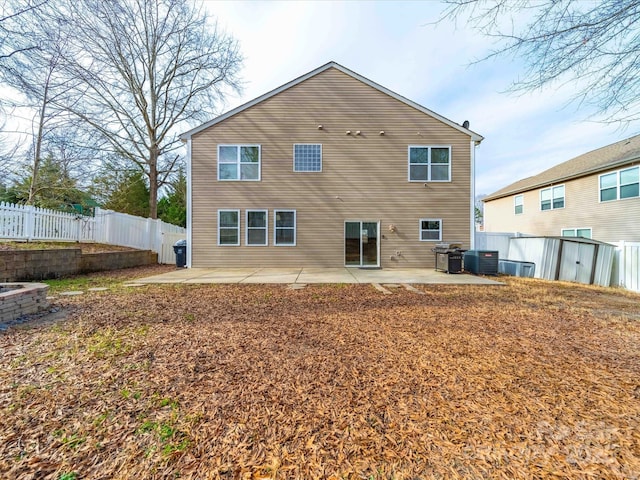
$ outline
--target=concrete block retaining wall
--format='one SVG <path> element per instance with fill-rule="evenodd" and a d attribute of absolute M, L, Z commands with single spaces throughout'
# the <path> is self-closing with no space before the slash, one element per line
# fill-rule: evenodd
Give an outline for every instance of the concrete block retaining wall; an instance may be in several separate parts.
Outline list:
<path fill-rule="evenodd" d="M 13 320 L 22 315 L 35 313 L 48 307 L 47 295 L 48 287 L 46 284 L 35 283 L 21 284 L 9 283 L 1 285 L 0 294 L 0 324 L 6 322 Z"/>
<path fill-rule="evenodd" d="M 150 251 L 129 251 L 88 254 L 82 254 L 80 249 L 58 249 L 54 250 L 26 250 L 8 251 L 0 250 L 0 282 L 30 281 L 57 278 L 83 273 L 132 267 L 157 263 L 157 254 Z"/>

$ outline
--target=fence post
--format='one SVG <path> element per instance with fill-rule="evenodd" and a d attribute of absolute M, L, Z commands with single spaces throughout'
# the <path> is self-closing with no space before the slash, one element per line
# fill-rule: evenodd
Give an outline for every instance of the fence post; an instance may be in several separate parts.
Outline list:
<path fill-rule="evenodd" d="M 33 240 L 34 233 L 35 227 L 35 207 L 27 204 L 24 208 L 24 236 L 28 242 L 29 241 Z"/>
<path fill-rule="evenodd" d="M 618 258 L 618 286 L 626 288 L 627 269 L 626 254 L 626 250 L 625 241 L 623 240 L 618 243 L 618 247 L 620 251 Z"/>

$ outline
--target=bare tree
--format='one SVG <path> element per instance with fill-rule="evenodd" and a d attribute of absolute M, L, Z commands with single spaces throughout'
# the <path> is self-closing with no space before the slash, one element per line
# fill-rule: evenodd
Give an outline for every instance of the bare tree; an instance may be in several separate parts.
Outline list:
<path fill-rule="evenodd" d="M 20 24 L 15 22 L 21 17 L 26 16 L 38 10 L 50 0 L 26 0 L 18 1 L 6 0 L 0 6 L 0 62 L 17 54 L 28 51 L 37 47 L 29 41 L 28 37 L 23 36 L 24 31 L 18 27 Z M 23 41 L 18 43 L 14 42 L 17 36 Z"/>
<path fill-rule="evenodd" d="M 32 138 L 32 145 L 26 149 L 22 149 L 23 153 L 30 152 L 31 159 L 29 167 L 31 174 L 27 203 L 33 205 L 36 193 L 39 189 L 39 171 L 46 137 L 57 128 L 62 128 L 61 123 L 67 123 L 62 111 L 55 106 L 60 100 L 76 83 L 74 79 L 65 78 L 61 75 L 64 49 L 66 44 L 64 34 L 58 27 L 53 9 L 47 8 L 46 2 L 40 2 L 27 9 L 25 8 L 5 21 L 13 34 L 10 38 L 4 39 L 4 46 L 13 52 L 3 59 L 0 77 L 5 87 L 11 87 L 10 93 L 3 98 L 4 105 L 11 108 L 31 112 L 30 130 L 21 132 L 25 138 Z"/>
<path fill-rule="evenodd" d="M 65 98 L 64 107 L 85 122 L 105 141 L 110 151 L 136 165 L 148 177 L 150 194 L 150 217 L 157 218 L 158 189 L 165 184 L 177 166 L 182 147 L 178 134 L 215 114 L 229 88 L 237 88 L 237 75 L 241 62 L 236 42 L 210 23 L 205 13 L 186 0 L 83 0 L 69 3 L 64 14 L 74 35 L 71 50 L 65 60 L 68 77 L 81 80 L 82 85 Z"/>
<path fill-rule="evenodd" d="M 482 33 L 498 40 L 498 47 L 487 58 L 502 55 L 521 56 L 527 64 L 523 77 L 514 83 L 513 89 L 526 91 L 540 88 L 558 81 L 576 84 L 575 100 L 594 106 L 598 117 L 608 122 L 624 125 L 640 118 L 640 0 L 603 0 L 586 2 L 577 0 L 443 0 L 447 7 L 439 21 L 449 20 L 464 21 Z"/>

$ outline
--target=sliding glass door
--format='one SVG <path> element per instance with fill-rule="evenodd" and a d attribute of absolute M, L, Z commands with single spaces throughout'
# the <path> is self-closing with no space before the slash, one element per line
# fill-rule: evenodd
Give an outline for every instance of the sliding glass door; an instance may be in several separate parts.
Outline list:
<path fill-rule="evenodd" d="M 345 266 L 370 267 L 375 267 L 379 266 L 379 222 L 363 221 L 347 221 L 345 224 Z"/>

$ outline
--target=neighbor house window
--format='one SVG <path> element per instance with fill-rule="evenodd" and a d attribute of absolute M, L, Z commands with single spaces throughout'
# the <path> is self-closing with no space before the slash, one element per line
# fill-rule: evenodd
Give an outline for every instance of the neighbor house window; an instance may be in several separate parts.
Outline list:
<path fill-rule="evenodd" d="M 260 180 L 261 172 L 261 149 L 259 145 L 218 145 L 218 180 L 232 180 L 255 181 Z"/>
<path fill-rule="evenodd" d="M 592 228 L 567 228 L 561 230 L 561 235 L 564 237 L 580 237 L 590 239 L 592 238 Z"/>
<path fill-rule="evenodd" d="M 606 201 L 629 198 L 640 197 L 640 167 L 633 167 L 599 176 L 600 201 Z"/>
<path fill-rule="evenodd" d="M 277 246 L 296 246 L 296 210 L 274 210 L 274 244 Z"/>
<path fill-rule="evenodd" d="M 560 185 L 540 190 L 540 196 L 541 206 L 541 210 L 550 210 L 555 209 L 564 208 L 565 198 L 565 189 L 564 185 Z"/>
<path fill-rule="evenodd" d="M 246 236 L 245 243 L 249 246 L 264 246 L 268 245 L 268 236 L 267 232 L 268 228 L 268 210 L 246 210 Z"/>
<path fill-rule="evenodd" d="M 294 172 L 322 172 L 322 146 L 319 144 L 294 144 Z"/>
<path fill-rule="evenodd" d="M 516 195 L 514 198 L 514 212 L 516 215 L 524 213 L 523 212 L 523 204 L 524 202 L 523 195 Z"/>
<path fill-rule="evenodd" d="M 419 219 L 419 241 L 441 241 L 442 237 L 442 219 Z"/>
<path fill-rule="evenodd" d="M 240 245 L 240 210 L 218 210 L 218 244 L 222 246 L 236 246 Z"/>
<path fill-rule="evenodd" d="M 451 147 L 445 146 L 409 146 L 409 181 L 422 182 L 446 182 L 451 180 Z"/>

